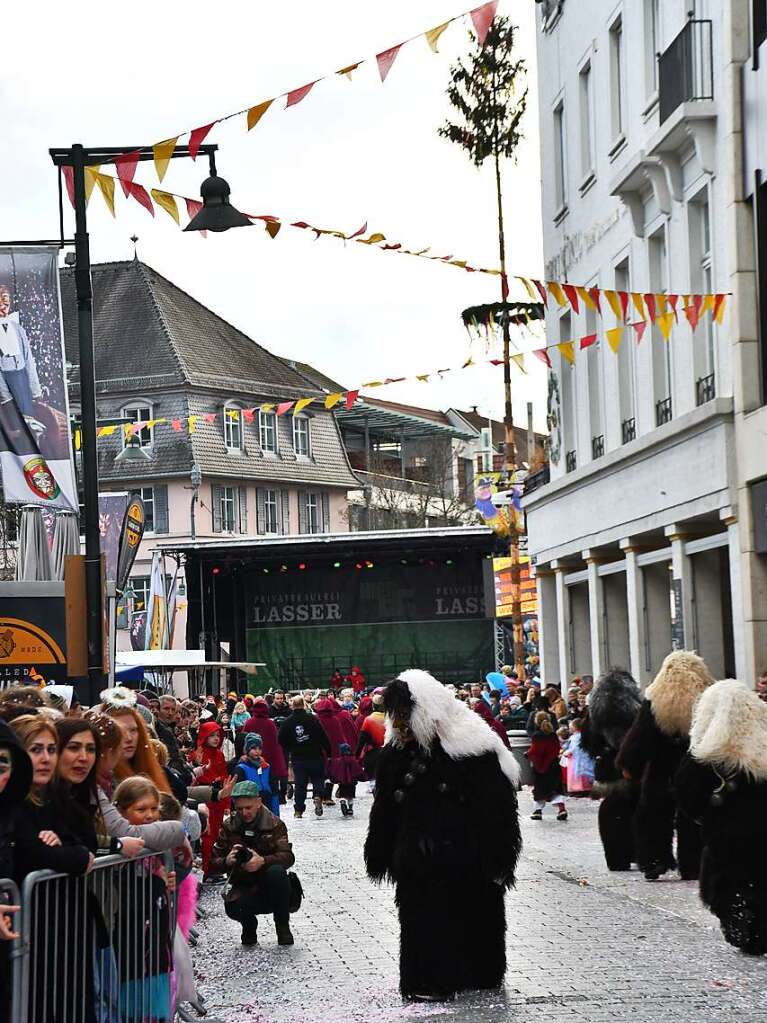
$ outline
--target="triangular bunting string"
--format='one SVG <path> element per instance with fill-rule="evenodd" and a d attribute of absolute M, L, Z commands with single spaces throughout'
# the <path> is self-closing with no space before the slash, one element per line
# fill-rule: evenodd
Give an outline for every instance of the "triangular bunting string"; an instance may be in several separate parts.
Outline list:
<path fill-rule="evenodd" d="M 309 93 L 317 81 L 314 81 L 292 91 L 287 94 L 286 109 L 296 105 L 302 101 Z"/>
<path fill-rule="evenodd" d="M 119 180 L 124 194 L 126 198 L 130 197 L 130 185 L 133 181 L 139 160 L 139 153 L 134 151 L 134 152 L 122 155 L 116 157 L 114 161 L 117 176 Z"/>
<path fill-rule="evenodd" d="M 662 316 L 657 317 L 657 325 L 659 328 L 665 342 L 668 342 L 670 337 L 674 317 L 672 313 L 667 313 Z"/>
<path fill-rule="evenodd" d="M 176 201 L 174 195 L 158 189 L 151 189 L 151 195 L 155 202 L 165 210 L 174 220 L 180 227 L 180 218 Z"/>
<path fill-rule="evenodd" d="M 129 195 L 146 209 L 154 218 L 154 206 L 145 188 L 136 182 L 132 182 L 127 186 Z"/>
<path fill-rule="evenodd" d="M 487 3 L 471 12 L 471 19 L 477 35 L 479 46 L 483 47 L 490 27 L 495 17 L 497 6 L 497 0 L 491 0 L 491 2 Z"/>
<path fill-rule="evenodd" d="M 178 141 L 178 136 L 174 138 L 165 140 L 156 144 L 152 147 L 156 172 L 160 183 L 164 179 L 169 163 Z"/>
<path fill-rule="evenodd" d="M 606 339 L 612 351 L 617 355 L 622 339 L 624 330 L 623 326 L 608 329 L 605 333 Z"/>
<path fill-rule="evenodd" d="M 631 324 L 636 334 L 636 340 L 637 344 L 641 343 L 644 336 L 647 325 L 646 321 L 639 321 Z"/>
<path fill-rule="evenodd" d="M 252 107 L 247 110 L 247 130 L 249 131 L 256 126 L 274 101 L 273 97 Z"/>
<path fill-rule="evenodd" d="M 594 333 L 589 335 L 583 336 L 580 340 L 580 344 L 579 346 L 581 350 L 588 348 L 597 343 L 597 335 L 598 334 Z"/>
<path fill-rule="evenodd" d="M 575 363 L 575 353 L 573 341 L 566 341 L 557 344 L 556 346 L 562 355 L 571 365 Z"/>
<path fill-rule="evenodd" d="M 212 122 L 204 126 L 194 129 L 190 134 L 188 146 L 192 159 L 196 161 L 200 146 L 214 126 L 215 122 Z"/>
<path fill-rule="evenodd" d="M 449 27 L 450 23 L 449 21 L 427 31 L 424 35 L 429 46 L 434 53 L 438 53 L 438 43 L 443 32 Z"/>
<path fill-rule="evenodd" d="M 113 217 L 116 217 L 115 206 L 115 181 L 113 177 L 106 175 L 98 174 L 96 177 L 96 182 L 107 206 Z"/>
<path fill-rule="evenodd" d="M 293 415 L 294 417 L 298 415 L 316 399 L 312 398 L 303 398 L 298 400 L 295 404 L 293 411 Z"/>
<path fill-rule="evenodd" d="M 382 83 L 385 81 L 401 48 L 402 44 L 399 44 L 376 55 L 376 59 Z"/>

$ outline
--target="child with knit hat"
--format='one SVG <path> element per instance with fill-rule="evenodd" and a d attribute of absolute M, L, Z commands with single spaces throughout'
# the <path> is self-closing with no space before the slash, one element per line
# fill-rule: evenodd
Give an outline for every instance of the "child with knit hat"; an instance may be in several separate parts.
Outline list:
<path fill-rule="evenodd" d="M 265 805 L 275 816 L 279 817 L 280 802 L 279 795 L 272 790 L 271 769 L 263 754 L 263 743 L 260 734 L 251 732 L 245 736 L 244 751 L 233 772 L 240 781 L 252 781 L 257 784 L 261 792 L 261 797 Z"/>
<path fill-rule="evenodd" d="M 338 749 L 338 755 L 328 760 L 328 776 L 331 782 L 338 785 L 337 794 L 339 798 L 342 815 L 347 818 L 353 816 L 354 801 L 356 793 L 356 783 L 364 777 L 364 771 L 358 759 L 353 756 L 351 746 L 347 743 L 340 743 Z"/>

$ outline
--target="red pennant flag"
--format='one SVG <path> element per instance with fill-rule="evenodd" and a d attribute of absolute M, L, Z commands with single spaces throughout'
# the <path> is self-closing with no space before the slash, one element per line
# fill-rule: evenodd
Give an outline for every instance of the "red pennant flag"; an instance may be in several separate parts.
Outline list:
<path fill-rule="evenodd" d="M 712 318 L 714 322 L 720 322 L 723 314 L 720 311 L 726 297 L 724 293 L 717 293 L 715 296 L 714 306 L 712 310 Z"/>
<path fill-rule="evenodd" d="M 493 359 L 489 360 L 490 364 L 494 366 L 499 366 L 504 365 L 504 360 L 502 359 Z"/>
<path fill-rule="evenodd" d="M 64 179 L 68 196 L 73 207 L 75 206 L 74 188 L 73 175 L 74 171 L 72 166 L 62 165 L 61 169 Z"/>
<path fill-rule="evenodd" d="M 203 205 L 200 201 L 187 197 L 185 197 L 187 212 L 190 220 L 202 209 Z"/>
<path fill-rule="evenodd" d="M 575 286 L 568 284 L 564 284 L 562 287 L 575 313 L 579 314 L 579 299 Z"/>
<path fill-rule="evenodd" d="M 359 390 L 348 391 L 345 397 L 345 409 L 350 410 L 356 401 L 359 394 Z"/>
<path fill-rule="evenodd" d="M 637 344 L 641 343 L 647 326 L 647 321 L 640 321 L 632 324 L 632 326 L 636 333 L 636 340 Z"/>
<path fill-rule="evenodd" d="M 600 299 L 601 293 L 599 287 L 594 287 L 589 289 L 589 293 L 596 307 L 597 312 L 601 314 Z"/>
<path fill-rule="evenodd" d="M 544 362 L 547 367 L 551 368 L 551 361 L 546 348 L 537 350 L 533 350 L 532 354 L 534 355 L 543 362 Z"/>
<path fill-rule="evenodd" d="M 384 82 L 403 44 L 399 44 L 376 55 L 378 67 L 382 82 Z"/>
<path fill-rule="evenodd" d="M 480 47 L 484 46 L 485 41 L 487 34 L 496 14 L 497 4 L 497 0 L 492 0 L 492 2 L 487 3 L 482 6 L 471 11 L 470 14 L 473 25 L 477 35 Z"/>
<path fill-rule="evenodd" d="M 188 146 L 190 154 L 193 160 L 196 160 L 200 146 L 216 122 L 211 123 L 193 130 L 190 134 Z"/>
<path fill-rule="evenodd" d="M 301 221 L 297 222 L 293 222 L 290 226 L 297 228 L 303 229 L 307 229 L 311 226 L 308 223 Z"/>
<path fill-rule="evenodd" d="M 282 226 L 279 221 L 268 221 L 265 226 L 267 232 L 272 239 L 276 238 Z"/>
<path fill-rule="evenodd" d="M 699 321 L 699 312 L 693 304 L 684 308 L 684 313 L 694 333 Z"/>
<path fill-rule="evenodd" d="M 124 194 L 126 198 L 131 196 L 130 185 L 133 181 L 139 160 L 139 153 L 134 151 L 130 153 L 117 156 L 114 160 L 115 169 Z"/>
<path fill-rule="evenodd" d="M 597 339 L 597 334 L 596 333 L 589 335 L 585 336 L 580 339 L 580 346 L 579 346 L 581 350 L 586 349 L 596 343 Z"/>
<path fill-rule="evenodd" d="M 546 308 L 548 304 L 548 294 L 545 287 L 541 281 L 537 280 L 533 280 L 532 282 L 535 286 L 541 296 L 542 302 Z"/>
<path fill-rule="evenodd" d="M 677 294 L 668 294 L 668 301 L 674 314 L 675 318 L 678 323 L 677 302 L 678 304 L 679 295 Z"/>
<path fill-rule="evenodd" d="M 204 416 L 206 423 L 214 423 L 217 417 L 215 413 L 206 413 Z"/>
<path fill-rule="evenodd" d="M 282 416 L 292 408 L 295 403 L 296 402 L 290 401 L 277 404 L 276 409 L 276 416 Z"/>
<path fill-rule="evenodd" d="M 656 308 L 656 299 L 654 293 L 646 293 L 644 296 L 645 303 L 650 317 L 651 323 L 655 323 L 657 315 Z"/>
<path fill-rule="evenodd" d="M 182 426 L 181 421 L 179 418 L 171 419 L 171 423 L 172 429 L 176 432 L 182 432 Z"/>
<path fill-rule="evenodd" d="M 243 415 L 247 423 L 253 423 L 255 411 L 254 407 L 249 409 L 243 409 Z"/>
<path fill-rule="evenodd" d="M 623 312 L 623 317 L 624 323 L 627 317 L 627 313 L 629 298 L 629 293 L 625 291 L 618 291 L 617 293 L 620 301 Z"/>
<path fill-rule="evenodd" d="M 360 228 L 352 234 L 348 236 L 349 241 L 363 235 L 367 232 L 368 226 L 368 222 L 366 221 L 361 228 Z"/>
<path fill-rule="evenodd" d="M 701 294 L 697 294 L 692 296 L 693 305 L 695 310 L 696 315 L 696 319 L 699 319 L 704 299 L 704 296 Z"/>
<path fill-rule="evenodd" d="M 128 183 L 128 194 L 145 208 L 154 218 L 154 206 L 148 193 L 144 187 L 135 182 Z"/>
<path fill-rule="evenodd" d="M 301 102 L 308 94 L 316 82 L 312 82 L 288 93 L 287 96 L 286 109 Z"/>

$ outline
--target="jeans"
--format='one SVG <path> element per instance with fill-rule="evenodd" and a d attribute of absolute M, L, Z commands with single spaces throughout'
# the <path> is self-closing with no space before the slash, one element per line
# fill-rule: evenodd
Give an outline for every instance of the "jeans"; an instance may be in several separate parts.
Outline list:
<path fill-rule="evenodd" d="M 297 812 L 304 812 L 306 804 L 307 783 L 311 780 L 314 798 L 322 797 L 325 781 L 325 767 L 323 759 L 316 759 L 298 760 L 294 758 L 293 763 L 294 782 L 295 786 L 294 807 Z"/>
<path fill-rule="evenodd" d="M 286 870 L 283 866 L 273 864 L 257 872 L 258 885 L 236 900 L 225 903 L 225 913 L 231 918 L 245 925 L 252 922 L 257 915 L 272 913 L 276 924 L 280 925 L 289 923 L 289 909 L 291 889 Z"/>

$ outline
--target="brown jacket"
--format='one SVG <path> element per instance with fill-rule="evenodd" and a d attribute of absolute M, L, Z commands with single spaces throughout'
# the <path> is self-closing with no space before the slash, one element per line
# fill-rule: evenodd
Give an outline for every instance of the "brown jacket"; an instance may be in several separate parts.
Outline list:
<path fill-rule="evenodd" d="M 252 824 L 245 824 L 236 813 L 230 814 L 223 823 L 212 851 L 209 869 L 211 873 L 229 873 L 226 858 L 234 846 L 240 844 L 252 849 L 264 858 L 264 868 L 273 865 L 279 865 L 287 869 L 295 863 L 286 825 L 263 805 Z M 226 897 L 227 901 L 233 901 L 258 885 L 261 871 L 247 872 L 238 866 L 232 870 L 230 878 L 231 888 Z"/>

